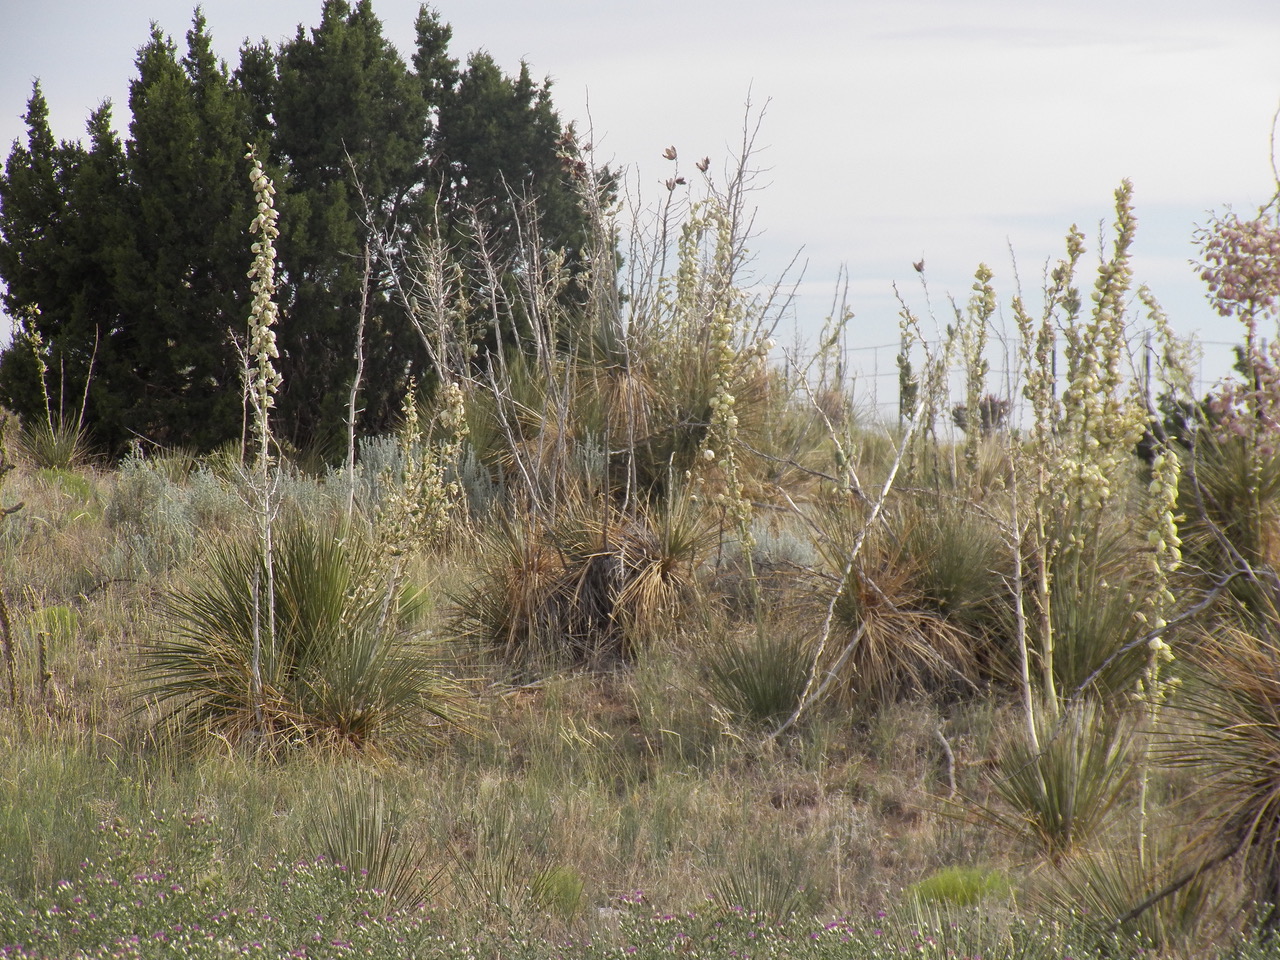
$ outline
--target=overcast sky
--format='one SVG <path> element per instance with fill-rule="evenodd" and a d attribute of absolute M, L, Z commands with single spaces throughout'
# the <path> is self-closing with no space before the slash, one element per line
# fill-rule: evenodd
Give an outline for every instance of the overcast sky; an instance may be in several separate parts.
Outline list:
<path fill-rule="evenodd" d="M 925 305 L 911 261 L 925 258 L 935 313 L 945 321 L 948 292 L 963 302 L 978 261 L 991 264 L 1005 303 L 1013 291 L 1011 246 L 1028 293 L 1037 289 L 1045 259 L 1059 256 L 1067 226 L 1079 222 L 1096 254 L 1098 225 L 1111 219 L 1111 195 L 1123 177 L 1133 178 L 1139 223 L 1134 272 L 1155 290 L 1179 329 L 1211 341 L 1235 341 L 1240 333 L 1210 313 L 1190 266 L 1192 229 L 1213 209 L 1252 210 L 1273 192 L 1269 131 L 1280 100 L 1280 4 L 1273 0 L 791 0 L 610 2 L 606 0 L 443 0 L 435 5 L 453 28 L 455 57 L 483 47 L 509 72 L 526 59 L 536 77 L 550 76 L 561 118 L 594 127 L 598 156 L 628 169 L 630 186 L 654 200 L 670 168 L 660 152 L 676 145 L 686 172 L 705 154 L 719 171 L 739 142 L 746 99 L 766 108 L 755 157 L 761 167 L 756 271 L 766 280 L 777 276 L 798 252 L 805 267 L 794 315 L 809 337 L 828 310 L 841 265 L 849 271 L 854 346 L 884 344 L 897 338 L 894 281 L 921 311 Z M 0 143 L 4 150 L 25 131 L 21 119 L 33 78 L 41 79 L 57 137 L 80 138 L 89 112 L 105 97 L 114 100 L 117 126 L 127 135 L 127 88 L 153 19 L 181 45 L 195 5 L 187 0 L 0 0 Z M 203 5 L 218 52 L 233 64 L 244 38 L 279 40 L 319 22 L 320 0 L 210 0 Z M 416 0 L 373 0 L 387 35 L 406 57 L 411 54 Z M 1207 348 L 1209 373 L 1225 370 L 1226 348 Z M 892 364 L 892 350 L 865 354 L 867 367 Z"/>

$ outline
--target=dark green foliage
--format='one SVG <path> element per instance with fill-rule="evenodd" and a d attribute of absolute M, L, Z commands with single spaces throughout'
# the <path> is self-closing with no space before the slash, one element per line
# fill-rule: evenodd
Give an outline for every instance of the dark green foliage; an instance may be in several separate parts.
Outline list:
<path fill-rule="evenodd" d="M 126 264 L 120 287 L 129 318 L 118 349 L 131 362 L 126 376 L 115 388 L 123 408 L 120 415 L 130 432 L 164 445 L 188 443 L 205 450 L 239 434 L 241 420 L 240 363 L 233 340 L 244 329 L 248 294 L 246 271 L 250 256 L 244 232 L 252 216 L 243 155 L 251 133 L 244 124 L 247 112 L 242 95 L 233 89 L 225 66 L 215 59 L 203 17 L 198 12 L 187 36 L 187 54 L 179 61 L 173 44 L 156 28 L 137 58 L 138 75 L 130 89 L 131 126 L 128 153 L 131 186 L 129 211 L 135 239 L 133 255 Z"/>
<path fill-rule="evenodd" d="M 55 144 L 47 120 L 47 106 L 38 83 L 27 106 L 27 144 L 15 143 L 0 181 L 0 276 L 8 287 L 2 298 L 8 314 L 25 319 L 26 329 L 0 357 L 0 400 L 30 425 L 39 420 L 74 423 L 85 399 L 85 384 L 91 371 L 100 384 L 117 375 L 120 365 L 118 335 L 124 310 L 116 294 L 116 281 L 131 252 L 132 232 L 126 212 L 125 159 L 122 146 L 110 127 L 110 103 L 103 104 L 89 119 L 90 148 L 74 143 Z M 118 398 L 100 388 L 88 396 L 88 413 L 100 441 L 112 443 L 116 430 L 112 415 Z M 37 350 L 49 373 L 43 386 L 36 356 Z M 51 407 L 45 408 L 45 386 Z"/>
<path fill-rule="evenodd" d="M 302 29 L 279 50 L 272 105 L 276 122 L 273 148 L 278 159 L 287 164 L 287 175 L 280 181 L 281 235 L 278 249 L 288 272 L 281 329 L 283 387 L 277 427 L 297 445 L 313 443 L 343 425 L 349 383 L 354 373 L 354 338 L 361 307 L 363 252 L 374 230 L 404 241 L 407 204 L 420 183 L 431 106 L 422 96 L 422 87 L 382 33 L 382 27 L 366 0 L 351 7 L 341 0 L 328 0 L 320 25 L 308 33 Z M 388 432 L 398 408 L 405 362 L 414 354 L 408 324 L 397 301 L 386 294 L 388 265 L 378 261 L 364 338 L 367 361 L 364 425 L 375 432 Z"/>
<path fill-rule="evenodd" d="M 109 103 L 92 114 L 88 144 L 55 141 L 38 84 L 27 108 L 27 142 L 15 144 L 0 180 L 0 271 L 6 311 L 18 317 L 39 306 L 30 329 L 39 336 L 54 408 L 78 412 L 89 383 L 84 419 L 97 445 L 118 456 L 133 438 L 206 452 L 242 435 L 241 349 L 248 315 L 249 223 L 252 205 L 243 156 L 250 141 L 267 154 L 281 212 L 282 320 L 279 331 L 284 384 L 275 418 L 276 433 L 298 449 L 322 447 L 344 432 L 358 321 L 365 310 L 360 428 L 375 435 L 392 429 L 408 375 L 428 384 L 435 375 L 397 289 L 391 258 L 407 252 L 422 231 L 437 231 L 458 244 L 473 238 L 472 209 L 479 211 L 498 273 L 509 270 L 517 251 L 513 197 L 537 203 L 542 250 L 566 246 L 573 262 L 587 222 L 557 157 L 562 129 L 547 84 L 535 85 L 527 68 L 508 79 L 486 54 L 474 54 L 465 72 L 448 52 L 452 31 L 429 6 L 419 10 L 411 67 L 390 44 L 369 1 L 326 0 L 319 25 L 279 45 L 245 42 L 234 73 L 214 56 L 205 18 L 197 9 L 183 56 L 157 25 L 138 53 L 129 99 L 133 117 L 126 144 L 111 130 Z M 39 368 L 26 338 L 0 353 L 0 400 L 29 421 L 42 412 Z M 365 250 L 373 254 L 367 302 L 361 279 Z"/>
<path fill-rule="evenodd" d="M 176 48 L 157 28 L 139 52 L 129 100 L 133 116 L 127 150 L 111 128 L 109 103 L 94 113 L 89 122 L 90 146 L 65 142 L 55 147 L 38 85 L 28 106 L 28 146 L 15 145 L 0 185 L 0 274 L 9 286 L 5 306 L 15 316 L 38 306 L 30 331 L 40 336 L 56 420 L 78 412 L 90 381 L 84 416 L 97 441 L 118 454 L 133 435 L 163 443 L 188 442 L 206 449 L 238 433 L 240 425 L 239 363 L 232 340 L 243 324 L 248 254 L 243 237 L 251 200 L 240 181 L 247 111 L 213 52 L 203 18 L 197 15 L 187 38 L 187 55 L 179 60 Z M 0 397 L 29 421 L 43 414 L 38 370 L 29 356 L 36 344 L 19 337 L 0 362 Z"/>
<path fill-rule="evenodd" d="M 517 204 L 536 197 L 544 242 L 551 247 L 580 248 L 585 226 L 572 191 L 565 188 L 556 142 L 563 130 L 551 101 L 549 80 L 540 85 L 534 84 L 527 64 L 522 64 L 518 77 L 506 77 L 487 53 L 479 52 L 472 55 L 454 90 L 442 100 L 435 143 L 439 158 L 434 165 L 432 185 L 447 220 L 462 224 L 473 207 L 496 245 L 499 262 L 517 253 Z"/>

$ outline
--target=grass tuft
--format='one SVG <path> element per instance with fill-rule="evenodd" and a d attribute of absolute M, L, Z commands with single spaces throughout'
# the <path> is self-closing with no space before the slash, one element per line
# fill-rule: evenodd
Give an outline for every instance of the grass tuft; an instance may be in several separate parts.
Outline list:
<path fill-rule="evenodd" d="M 434 662 L 433 645 L 419 624 L 428 597 L 387 578 L 375 550 L 349 526 L 296 519 L 279 531 L 275 554 L 276 635 L 263 641 L 262 702 L 254 702 L 251 669 L 254 629 L 253 583 L 263 581 L 256 541 L 233 538 L 214 545 L 205 559 L 202 575 L 176 588 L 164 600 L 166 631 L 140 649 L 138 694 L 143 708 L 156 708 L 164 724 L 186 738 L 214 738 L 234 744 L 256 745 L 275 755 L 286 748 L 313 744 L 345 751 L 407 749 L 430 741 L 457 719 L 455 687 Z"/>

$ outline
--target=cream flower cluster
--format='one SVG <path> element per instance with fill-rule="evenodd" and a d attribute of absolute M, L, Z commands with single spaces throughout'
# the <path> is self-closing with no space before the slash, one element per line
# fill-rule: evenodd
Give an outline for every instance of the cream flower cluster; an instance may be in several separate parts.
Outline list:
<path fill-rule="evenodd" d="M 274 206 L 275 188 L 264 170 L 255 148 L 251 146 L 245 158 L 251 161 L 250 179 L 256 196 L 256 212 L 249 228 L 250 234 L 259 237 L 250 246 L 255 258 L 247 276 L 251 279 L 252 304 L 249 321 L 250 391 L 255 411 L 255 420 L 259 436 L 265 446 L 269 428 L 268 421 L 269 410 L 275 405 L 274 397 L 283 379 L 272 362 L 279 357 L 274 328 L 278 318 L 278 310 L 275 300 L 277 289 L 275 240 L 279 234 L 277 225 L 278 213 Z"/>
<path fill-rule="evenodd" d="M 1152 597 L 1157 630 L 1165 625 L 1163 614 L 1176 602 L 1170 587 L 1170 577 L 1181 567 L 1182 557 L 1179 525 L 1185 518 L 1177 513 L 1182 463 L 1172 443 L 1165 440 L 1157 450 L 1152 462 L 1146 507 L 1147 540 L 1151 550 L 1150 559 L 1155 588 Z M 1189 396 L 1191 392 L 1191 357 L 1187 345 L 1176 337 L 1170 328 L 1165 313 L 1149 290 L 1144 287 L 1139 290 L 1139 296 L 1147 308 L 1161 346 L 1161 374 L 1163 381 L 1180 394 Z M 1160 646 L 1153 649 L 1153 654 L 1171 660 L 1172 654 L 1160 640 Z"/>
<path fill-rule="evenodd" d="M 1157 452 L 1152 464 L 1152 477 L 1148 486 L 1148 499 L 1147 512 L 1149 523 L 1147 538 L 1152 551 L 1153 570 L 1160 583 L 1160 602 L 1170 606 L 1175 600 L 1169 589 L 1168 577 L 1180 567 L 1182 559 L 1182 545 L 1178 525 L 1181 518 L 1177 513 L 1179 483 L 1182 467 L 1177 454 L 1170 448 Z"/>
<path fill-rule="evenodd" d="M 52 403 L 48 388 L 48 366 L 45 356 L 46 352 L 44 339 L 37 326 L 41 311 L 38 304 L 32 304 L 20 310 L 17 323 L 20 330 L 30 344 L 42 390 L 46 416 L 46 423 L 51 433 L 54 429 L 52 414 Z"/>
<path fill-rule="evenodd" d="M 1148 418 L 1144 402 L 1137 392 L 1139 385 L 1132 380 L 1126 385 L 1121 363 L 1128 354 L 1123 301 L 1130 285 L 1129 250 L 1137 225 L 1130 206 L 1132 186 L 1127 180 L 1116 193 L 1117 233 L 1112 259 L 1101 263 L 1093 297 L 1094 309 L 1088 322 L 1068 325 L 1065 330 L 1068 375 L 1062 401 L 1065 466 L 1068 497 L 1088 510 L 1098 510 L 1118 492 L 1111 488 L 1144 432 Z"/>
<path fill-rule="evenodd" d="M 404 461 L 403 473 L 396 479 L 380 518 L 380 538 L 387 555 L 398 557 L 413 549 L 433 546 L 443 539 L 463 507 L 464 491 L 458 479 L 446 480 L 449 468 L 460 460 L 464 440 L 468 432 L 464 392 L 458 383 L 450 380 L 441 386 L 441 407 L 436 419 L 443 429 L 443 439 L 430 443 L 424 435 L 415 399 L 416 383 L 411 380 L 402 407 L 404 419 L 400 443 Z"/>
<path fill-rule="evenodd" d="M 960 329 L 960 344 L 965 366 L 966 397 L 964 410 L 965 454 L 966 463 L 970 471 L 976 474 L 978 463 L 979 443 L 982 432 L 981 406 L 989 365 L 984 356 L 990 323 L 997 309 L 996 291 L 991 284 L 994 275 L 986 263 L 980 263 L 976 271 L 967 316 L 963 319 L 957 309 L 957 322 Z"/>
<path fill-rule="evenodd" d="M 739 420 L 736 410 L 736 398 L 731 391 L 738 377 L 739 357 L 734 342 L 736 331 L 735 324 L 724 314 L 713 319 L 711 326 L 711 356 L 714 366 L 715 388 L 709 403 L 711 411 L 707 445 L 703 455 L 706 460 L 715 460 L 724 477 L 724 490 L 714 498 L 736 527 L 746 549 L 750 548 L 752 539 L 750 530 L 752 507 L 744 492 L 735 451 L 739 430 Z"/>

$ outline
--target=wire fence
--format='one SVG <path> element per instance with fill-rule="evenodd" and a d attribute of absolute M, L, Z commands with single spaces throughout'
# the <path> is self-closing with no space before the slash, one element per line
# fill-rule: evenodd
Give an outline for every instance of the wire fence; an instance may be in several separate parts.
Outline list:
<path fill-rule="evenodd" d="M 860 415 L 881 422 L 895 421 L 899 418 L 900 397 L 899 342 L 843 348 L 841 357 L 845 378 L 843 386 L 849 393 Z M 985 357 L 988 363 L 984 392 L 1010 402 L 1010 421 L 1016 424 L 1022 412 L 1021 384 L 1017 382 L 1013 362 L 1018 346 L 1018 340 L 989 341 Z M 1191 386 L 1196 397 L 1203 397 L 1225 378 L 1233 374 L 1238 343 L 1227 341 L 1195 341 L 1192 353 Z M 1134 346 L 1135 369 L 1129 374 L 1143 380 L 1143 387 L 1152 401 L 1162 391 L 1154 371 L 1156 365 L 1155 346 L 1149 335 L 1144 335 Z M 948 412 L 952 405 L 964 402 L 966 395 L 966 376 L 963 364 L 956 358 L 948 369 Z M 924 359 L 922 348 L 917 343 L 910 354 L 914 372 L 919 375 Z M 1064 372 L 1067 368 L 1060 341 L 1055 359 L 1058 370 Z M 930 351 L 940 350 L 941 342 L 933 341 L 926 344 Z"/>

